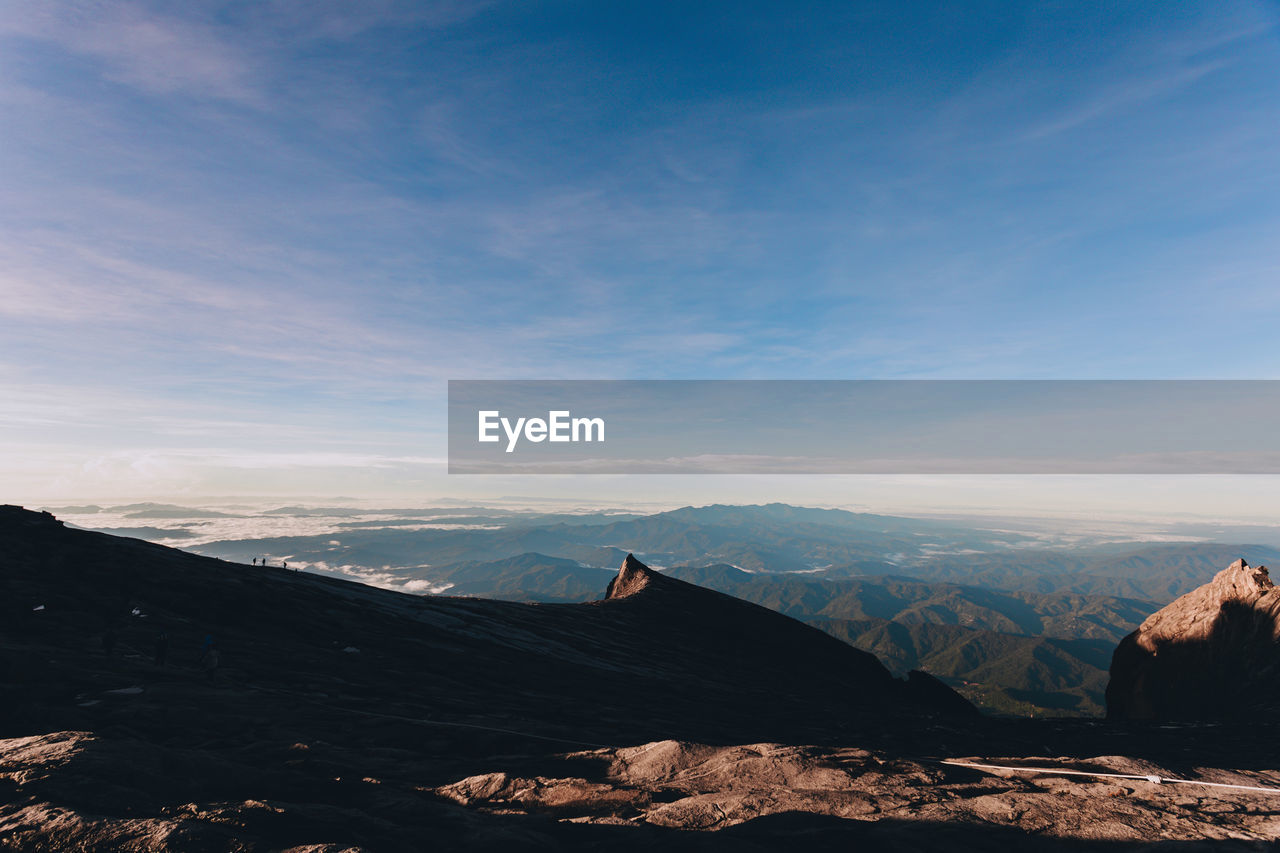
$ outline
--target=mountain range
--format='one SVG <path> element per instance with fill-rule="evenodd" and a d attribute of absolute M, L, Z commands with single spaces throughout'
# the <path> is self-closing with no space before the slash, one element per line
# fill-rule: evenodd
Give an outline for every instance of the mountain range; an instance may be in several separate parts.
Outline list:
<path fill-rule="evenodd" d="M 515 514 L 475 508 L 445 517 L 440 510 L 394 510 L 398 518 L 336 523 L 332 531 L 314 535 L 268 536 L 206 542 L 194 546 L 202 553 L 238 560 L 265 553 L 321 569 L 377 569 L 410 579 L 441 581 L 440 573 L 455 564 L 494 562 L 533 552 L 598 568 L 614 567 L 624 554 L 633 552 L 655 566 L 727 564 L 749 572 L 764 574 L 802 573 L 827 578 L 891 575 L 985 587 L 1006 591 L 1059 592 L 1131 598 L 1163 604 L 1199 585 L 1219 567 L 1246 550 L 1262 562 L 1280 558 L 1280 551 L 1271 546 L 1214 542 L 1176 542 L 1102 541 L 1047 548 L 1042 537 L 1023 532 L 930 520 L 772 504 L 757 506 L 690 507 L 642 516 L 622 514 Z"/>
<path fill-rule="evenodd" d="M 462 506 L 370 511 L 344 507 L 283 506 L 259 513 L 270 530 L 286 522 L 326 525 L 324 533 L 208 541 L 206 532 L 237 508 L 198 512 L 188 524 L 170 521 L 162 538 L 157 527 L 106 527 L 111 532 L 150 538 L 239 562 L 262 557 L 321 573 L 420 594 L 468 595 L 517 601 L 572 602 L 595 600 L 614 568 L 632 551 L 671 574 L 802 619 L 862 649 L 877 651 L 896 671 L 923 667 L 987 710 L 1013 714 L 1101 714 L 1109 651 L 1150 613 L 1208 579 L 1218 568 L 1241 555 L 1263 563 L 1280 557 L 1275 547 L 1212 542 L 1088 541 L 1046 548 L 1044 534 L 1018 524 L 982 527 L 956 522 L 769 504 L 691 507 L 647 515 L 612 510 L 579 514 Z M 155 503 L 115 507 L 68 507 L 114 513 L 113 519 L 147 512 L 177 520 L 182 508 Z"/>

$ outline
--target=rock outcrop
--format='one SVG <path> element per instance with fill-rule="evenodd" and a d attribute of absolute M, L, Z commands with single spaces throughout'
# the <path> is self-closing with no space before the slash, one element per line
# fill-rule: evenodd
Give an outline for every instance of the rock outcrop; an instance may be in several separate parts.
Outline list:
<path fill-rule="evenodd" d="M 648 588 L 655 583 L 661 583 L 661 576 L 629 553 L 624 560 L 616 577 L 609 583 L 606 593 L 606 599 L 624 598 L 640 592 Z"/>
<path fill-rule="evenodd" d="M 1210 582 L 1181 597 L 1148 618 L 1136 631 L 1124 638 L 1114 653 L 1107 695 L 1107 711 L 1110 718 L 1146 720 L 1221 720 L 1246 717 L 1264 711 L 1280 709 L 1280 593 L 1265 567 L 1252 567 L 1242 558 L 1216 575 Z"/>

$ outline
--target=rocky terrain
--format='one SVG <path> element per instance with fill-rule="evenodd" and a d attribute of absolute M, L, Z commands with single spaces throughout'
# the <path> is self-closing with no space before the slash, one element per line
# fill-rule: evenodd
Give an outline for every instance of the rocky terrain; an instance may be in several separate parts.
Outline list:
<path fill-rule="evenodd" d="M 1176 720 L 1251 720 L 1280 711 L 1280 594 L 1265 567 L 1252 567 L 1242 558 L 1214 576 L 1210 582 L 1185 595 L 1150 616 L 1116 648 L 1107 692 L 1108 714 L 1114 718 Z"/>
<path fill-rule="evenodd" d="M 926 674 L 897 680 L 874 657 L 780 614 L 652 571 L 631 557 L 598 602 L 539 605 L 399 593 L 280 569 L 246 566 L 63 526 L 53 517 L 9 507 L 0 518 L 0 850 L 411 850 L 700 849 L 1113 850 L 1134 847 L 1261 849 L 1280 836 L 1280 797 L 1273 793 L 1162 782 L 1171 778 L 1280 789 L 1275 725 L 1265 717 L 1252 726 L 1162 726 L 1065 720 L 991 720 Z M 1119 773 L 1133 778 L 1057 775 L 1046 770 Z M 208 670 L 208 646 L 219 649 L 219 666 Z"/>

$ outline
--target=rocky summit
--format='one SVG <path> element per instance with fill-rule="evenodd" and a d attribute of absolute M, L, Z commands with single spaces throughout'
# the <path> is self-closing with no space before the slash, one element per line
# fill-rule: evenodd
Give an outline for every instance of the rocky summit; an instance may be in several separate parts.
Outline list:
<path fill-rule="evenodd" d="M 1124 719 L 1213 721 L 1254 718 L 1280 712 L 1280 594 L 1265 567 L 1253 567 L 1240 558 L 1204 585 L 1184 595 L 1146 619 L 1137 630 L 1124 638 L 1114 653 L 1107 695 L 1108 717 Z"/>
<path fill-rule="evenodd" d="M 630 555 L 600 602 L 539 605 L 399 593 L 278 568 L 246 566 L 65 526 L 51 516 L 5 506 L 0 520 L 0 849 L 142 851 L 692 850 L 711 849 L 1113 850 L 1176 839 L 1215 844 L 1212 849 L 1255 849 L 1280 835 L 1280 801 L 1265 789 L 1280 788 L 1274 727 L 1266 719 L 1251 727 L 1144 726 L 1096 721 L 989 720 L 927 674 L 895 680 L 875 658 L 777 613 L 665 576 Z M 1169 784 L 1170 777 L 1237 787 Z"/>

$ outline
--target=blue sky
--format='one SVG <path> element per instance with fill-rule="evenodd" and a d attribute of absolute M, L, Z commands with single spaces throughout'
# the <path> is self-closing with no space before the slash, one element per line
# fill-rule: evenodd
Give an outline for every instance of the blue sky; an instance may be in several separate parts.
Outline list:
<path fill-rule="evenodd" d="M 190 493 L 431 493 L 489 488 L 439 479 L 446 378 L 1277 378 L 1280 356 L 1271 341 L 1280 310 L 1280 14 L 1275 2 L 1079 4 L 499 3 L 46 3 L 0 5 L 0 436 L 0 476 L 21 498 Z"/>

